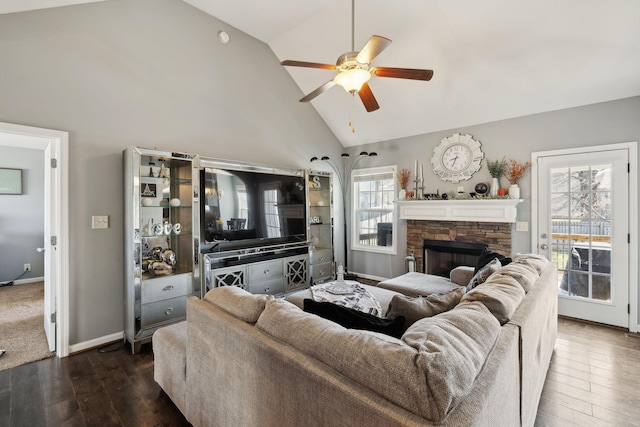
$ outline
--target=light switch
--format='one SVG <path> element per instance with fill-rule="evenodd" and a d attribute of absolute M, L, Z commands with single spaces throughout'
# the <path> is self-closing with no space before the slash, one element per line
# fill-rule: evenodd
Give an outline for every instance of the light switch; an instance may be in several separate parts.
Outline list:
<path fill-rule="evenodd" d="M 517 221 L 516 224 L 516 231 L 523 232 L 529 231 L 528 230 L 528 222 L 526 221 Z"/>
<path fill-rule="evenodd" d="M 92 229 L 107 229 L 109 226 L 109 217 L 107 216 L 92 216 Z"/>

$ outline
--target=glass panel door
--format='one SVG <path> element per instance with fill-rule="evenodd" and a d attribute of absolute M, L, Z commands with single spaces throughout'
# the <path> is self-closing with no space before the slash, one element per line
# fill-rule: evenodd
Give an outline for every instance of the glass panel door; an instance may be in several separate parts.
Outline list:
<path fill-rule="evenodd" d="M 628 327 L 629 280 L 628 267 L 629 258 L 628 235 L 628 153 L 625 149 L 584 153 L 551 155 L 538 158 L 538 207 L 537 244 L 538 252 L 546 256 L 557 264 L 558 274 L 559 314 L 607 324 Z"/>

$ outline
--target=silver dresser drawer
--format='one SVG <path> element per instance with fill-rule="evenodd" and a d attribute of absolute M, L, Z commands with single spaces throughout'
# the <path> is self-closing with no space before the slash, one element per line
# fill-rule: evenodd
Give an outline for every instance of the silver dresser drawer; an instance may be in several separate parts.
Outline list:
<path fill-rule="evenodd" d="M 322 250 L 312 251 L 312 264 L 315 265 L 325 263 L 331 263 L 332 259 L 332 253 L 331 249 L 326 249 Z"/>
<path fill-rule="evenodd" d="M 186 304 L 187 296 L 180 297 L 142 305 L 141 318 L 141 327 L 144 328 L 154 324 L 169 321 L 176 319 L 182 318 L 186 316 Z"/>
<path fill-rule="evenodd" d="M 282 259 L 277 259 L 277 260 L 261 262 L 248 265 L 248 271 L 249 283 L 261 282 L 275 278 L 279 278 L 283 276 L 283 263 Z"/>
<path fill-rule="evenodd" d="M 285 285 L 283 277 L 279 277 L 274 279 L 255 283 L 251 283 L 248 287 L 248 291 L 255 294 L 267 294 L 276 295 L 284 293 Z"/>
<path fill-rule="evenodd" d="M 142 287 L 142 304 L 145 304 L 186 295 L 191 294 L 192 292 L 192 273 L 186 273 L 188 274 L 170 275 L 162 277 L 157 277 L 153 279 L 145 280 Z"/>
<path fill-rule="evenodd" d="M 315 282 L 333 278 L 333 263 L 325 263 L 323 264 L 314 264 L 311 266 L 312 274 L 313 281 Z"/>

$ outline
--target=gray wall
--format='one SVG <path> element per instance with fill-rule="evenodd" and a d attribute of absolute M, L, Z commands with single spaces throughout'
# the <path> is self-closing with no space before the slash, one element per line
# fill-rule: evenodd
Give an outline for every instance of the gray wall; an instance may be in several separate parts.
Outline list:
<path fill-rule="evenodd" d="M 298 103 L 302 94 L 267 45 L 178 0 L 112 0 L 105 2 L 12 14 L 0 15 L 0 121 L 68 131 L 70 135 L 70 343 L 75 344 L 123 330 L 123 306 L 122 251 L 123 245 L 122 150 L 129 145 L 197 153 L 205 156 L 308 169 L 310 154 L 317 149 L 336 157 L 343 149 L 311 105 Z M 91 230 L 91 215 L 110 215 L 110 229 Z M 217 33 L 220 29 L 229 32 L 231 40 L 226 46 L 218 42 Z"/>
<path fill-rule="evenodd" d="M 0 168 L 22 169 L 22 195 L 0 195 L 0 282 L 4 283 L 16 279 L 24 272 L 23 268 L 25 263 L 31 263 L 32 270 L 22 276 L 21 280 L 44 277 L 44 256 L 35 249 L 44 246 L 44 155 L 42 151 L 22 148 L 0 146 Z"/>
<path fill-rule="evenodd" d="M 366 166 L 388 165 L 393 164 L 413 170 L 415 159 L 424 164 L 426 192 L 445 191 L 455 191 L 460 185 L 469 193 L 478 182 L 491 182 L 484 160 L 480 170 L 471 180 L 456 184 L 445 183 L 432 173 L 430 161 L 433 150 L 441 139 L 457 132 L 472 135 L 481 142 L 486 159 L 515 158 L 521 161 L 529 161 L 533 152 L 636 141 L 640 141 L 640 96 L 620 100 L 472 126 L 377 143 L 349 149 L 353 153 L 365 150 L 378 152 L 378 157 L 367 160 Z M 352 251 L 349 260 L 350 270 L 382 277 L 391 277 L 403 273 L 406 243 L 406 221 L 399 221 L 398 234 L 398 255 L 392 256 Z M 518 221 L 528 221 L 530 230 L 532 192 L 531 187 L 531 174 L 529 170 L 520 183 L 522 203 L 518 206 Z M 513 252 L 531 252 L 531 237 L 529 232 L 517 232 L 513 226 Z M 630 279 L 640 287 L 640 282 L 636 276 Z M 508 182 L 503 178 L 502 186 L 507 186 Z"/>
<path fill-rule="evenodd" d="M 129 145 L 197 153 L 205 156 L 307 169 L 312 155 L 328 155 L 339 160 L 341 146 L 310 105 L 297 103 L 301 92 L 266 45 L 179 0 L 112 0 L 105 2 L 12 14 L 0 15 L 0 121 L 68 131 L 70 135 L 70 277 L 71 305 L 70 344 L 78 343 L 123 330 L 122 312 L 123 284 L 121 279 L 123 238 L 121 151 Z M 431 152 L 440 139 L 454 132 L 470 133 L 481 141 L 488 158 L 514 157 L 528 161 L 531 151 L 640 140 L 640 97 L 625 100 L 429 134 L 354 148 L 351 152 L 376 151 L 381 155 L 361 163 L 361 167 L 391 164 L 411 168 L 415 158 L 424 163 L 427 177 Z M 402 273 L 405 253 L 401 250 L 397 257 L 354 252 L 349 261 L 350 270 L 386 277 Z M 519 220 L 530 219 L 530 177 L 522 180 L 524 203 L 519 209 Z M 109 230 L 91 230 L 91 215 L 110 215 Z M 529 233 L 516 233 L 514 251 L 530 250 Z M 451 190 L 457 186 L 440 183 L 430 175 L 431 190 Z M 232 38 L 228 46 L 218 43 L 217 31 L 226 30 Z M 472 182 L 487 181 L 489 176 L 484 167 Z M 398 247 L 405 248 L 404 227 L 400 224 Z M 341 230 L 340 208 L 336 210 L 336 229 Z M 340 231 L 336 243 L 339 259 L 341 251 Z M 320 161 L 312 166 L 324 168 Z"/>

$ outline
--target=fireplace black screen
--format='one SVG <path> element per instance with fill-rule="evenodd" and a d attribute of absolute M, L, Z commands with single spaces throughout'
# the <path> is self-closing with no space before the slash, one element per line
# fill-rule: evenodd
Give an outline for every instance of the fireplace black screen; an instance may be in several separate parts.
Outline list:
<path fill-rule="evenodd" d="M 428 274 L 432 274 L 445 277 L 449 277 L 451 270 L 458 266 L 464 265 L 471 266 L 475 266 L 480 254 L 489 247 L 483 243 L 477 243 L 423 239 L 423 271 Z"/>

